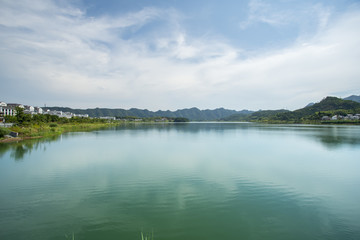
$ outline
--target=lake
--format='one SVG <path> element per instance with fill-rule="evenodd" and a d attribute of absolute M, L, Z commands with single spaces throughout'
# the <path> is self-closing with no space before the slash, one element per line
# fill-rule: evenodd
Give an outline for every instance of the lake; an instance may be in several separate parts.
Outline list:
<path fill-rule="evenodd" d="M 170 124 L 130 124 L 109 129 L 90 132 L 70 133 L 57 137 L 9 144 L 0 144 L 0 239 L 16 240 L 21 239 L 72 239 L 73 233 L 76 239 L 119 239 L 134 240 L 141 239 L 141 233 L 153 235 L 155 240 L 163 240 L 284 239 L 360 239 L 360 126 L 271 125 L 244 123 L 196 123 Z"/>

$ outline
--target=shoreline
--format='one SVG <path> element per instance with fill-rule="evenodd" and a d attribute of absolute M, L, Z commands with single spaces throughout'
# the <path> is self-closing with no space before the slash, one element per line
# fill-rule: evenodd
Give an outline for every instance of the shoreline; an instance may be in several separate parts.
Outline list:
<path fill-rule="evenodd" d="M 59 124 L 55 127 L 50 127 L 52 126 L 46 125 L 40 126 L 36 128 L 33 126 L 19 127 L 14 131 L 19 133 L 19 137 L 12 137 L 4 138 L 0 139 L 0 144 L 5 143 L 10 143 L 22 141 L 26 140 L 37 139 L 48 137 L 56 136 L 60 135 L 64 133 L 71 132 L 92 131 L 104 128 L 108 128 L 122 124 L 120 123 L 83 123 L 81 124 Z"/>
<path fill-rule="evenodd" d="M 17 142 L 25 140 L 36 139 L 42 138 L 45 136 L 34 136 L 32 137 L 17 137 L 5 138 L 0 140 L 0 143 L 6 143 Z"/>

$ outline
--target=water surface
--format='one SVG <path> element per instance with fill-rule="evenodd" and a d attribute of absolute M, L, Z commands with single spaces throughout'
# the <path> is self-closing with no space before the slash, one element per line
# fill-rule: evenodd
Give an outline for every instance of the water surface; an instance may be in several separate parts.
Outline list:
<path fill-rule="evenodd" d="M 66 239 L 65 235 L 75 235 L 75 239 L 140 239 L 140 232 L 149 233 L 153 232 L 155 240 L 178 239 L 314 239 L 360 239 L 360 126 L 267 125 L 244 123 L 188 123 L 184 124 L 142 124 L 128 125 L 106 130 L 82 133 L 69 133 L 56 138 L 27 141 L 11 144 L 0 144 L 0 239 Z"/>

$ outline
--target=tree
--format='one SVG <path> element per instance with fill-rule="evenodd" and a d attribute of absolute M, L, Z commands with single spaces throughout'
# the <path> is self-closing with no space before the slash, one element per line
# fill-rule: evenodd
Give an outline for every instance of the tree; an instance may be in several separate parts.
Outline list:
<path fill-rule="evenodd" d="M 174 119 L 174 122 L 189 122 L 189 119 L 180 117 L 178 117 Z"/>
<path fill-rule="evenodd" d="M 24 122 L 25 118 L 25 116 L 24 109 L 20 107 L 17 107 L 15 108 L 16 112 L 16 119 L 17 123 L 22 124 Z"/>

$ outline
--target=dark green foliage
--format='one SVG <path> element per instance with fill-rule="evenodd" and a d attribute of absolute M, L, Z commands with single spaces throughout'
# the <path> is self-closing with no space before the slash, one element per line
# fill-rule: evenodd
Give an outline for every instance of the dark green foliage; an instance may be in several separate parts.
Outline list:
<path fill-rule="evenodd" d="M 4 117 L 6 123 L 15 123 L 16 121 L 16 116 L 12 116 L 8 115 Z"/>
<path fill-rule="evenodd" d="M 67 118 L 56 116 L 57 115 L 41 114 L 33 115 L 29 114 L 25 114 L 21 110 L 19 115 L 13 116 L 6 116 L 6 122 L 11 122 L 15 123 L 20 126 L 27 126 L 31 124 L 36 124 L 40 125 L 46 123 L 50 123 L 50 127 L 57 127 L 57 124 L 74 123 L 103 123 L 108 122 L 108 120 L 102 119 L 91 118 L 73 117 L 69 119 Z"/>
<path fill-rule="evenodd" d="M 222 119 L 224 121 L 261 121 L 266 120 L 280 113 L 289 112 L 288 110 L 263 110 L 265 111 L 260 110 L 251 114 L 238 114 L 232 115 L 226 118 Z"/>
<path fill-rule="evenodd" d="M 174 122 L 189 122 L 189 119 L 181 117 L 178 117 L 174 119 Z"/>
<path fill-rule="evenodd" d="M 16 112 L 16 122 L 20 124 L 21 124 L 27 119 L 25 119 L 26 117 L 24 113 L 24 109 L 20 107 L 17 107 L 15 108 Z"/>

